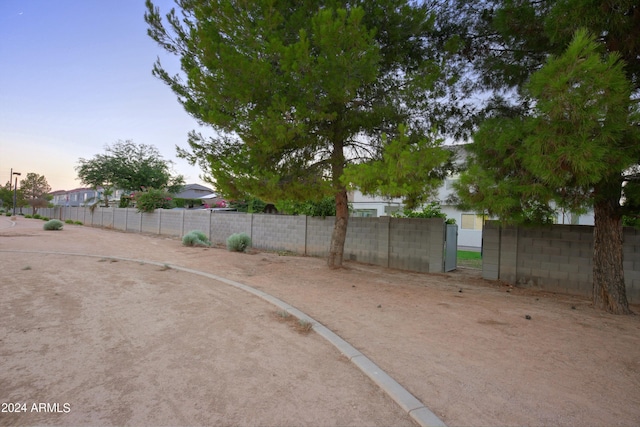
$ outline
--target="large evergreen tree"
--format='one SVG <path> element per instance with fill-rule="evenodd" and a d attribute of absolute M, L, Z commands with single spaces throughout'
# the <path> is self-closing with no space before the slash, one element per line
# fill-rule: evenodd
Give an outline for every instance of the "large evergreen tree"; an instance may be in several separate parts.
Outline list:
<path fill-rule="evenodd" d="M 465 201 L 479 209 L 488 209 L 508 220 L 529 220 L 544 217 L 551 200 L 570 209 L 593 208 L 595 212 L 593 274 L 593 297 L 595 306 L 616 313 L 628 313 L 623 272 L 622 245 L 622 215 L 638 213 L 638 179 L 637 166 L 640 162 L 637 110 L 640 85 L 640 6 L 636 1 L 546 0 L 532 2 L 520 0 L 488 0 L 473 2 L 455 2 L 460 8 L 457 15 L 451 15 L 441 25 L 443 39 L 460 46 L 459 67 L 471 79 L 459 87 L 467 94 L 475 91 L 490 95 L 483 111 L 477 108 L 471 125 L 484 122 L 474 139 L 472 163 L 462 183 L 461 195 Z M 589 41 L 585 31 L 594 35 Z M 580 34 L 571 44 L 573 34 Z"/>
<path fill-rule="evenodd" d="M 328 195 L 335 199 L 336 219 L 328 261 L 329 267 L 341 266 L 348 219 L 347 191 L 348 185 L 376 182 L 371 176 L 385 156 L 385 148 L 391 140 L 399 143 L 394 147 L 423 157 L 421 162 L 405 162 L 404 172 L 419 176 L 439 166 L 443 159 L 437 152 L 437 141 L 429 136 L 430 121 L 424 115 L 428 102 L 426 95 L 440 75 L 439 65 L 430 60 L 426 38 L 433 22 L 427 5 L 404 0 L 364 1 L 325 1 L 258 0 L 250 2 L 178 0 L 179 12 L 172 10 L 164 22 L 159 10 L 147 0 L 149 33 L 164 49 L 180 57 L 182 74 L 171 75 L 158 61 L 153 72 L 172 88 L 187 111 L 202 123 L 212 126 L 218 137 L 206 138 L 192 131 L 188 149 L 179 150 L 182 156 L 200 165 L 220 192 L 231 198 L 243 198 L 246 194 L 266 200 L 319 200 Z M 398 186 L 406 194 L 418 194 L 422 188 L 409 184 Z M 345 170 L 372 161 L 372 167 L 354 168 L 347 179 Z"/>

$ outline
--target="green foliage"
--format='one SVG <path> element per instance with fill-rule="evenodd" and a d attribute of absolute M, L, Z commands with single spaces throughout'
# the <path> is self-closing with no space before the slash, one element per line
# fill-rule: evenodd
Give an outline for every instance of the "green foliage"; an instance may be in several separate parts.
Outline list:
<path fill-rule="evenodd" d="M 13 195 L 12 186 L 10 182 L 7 182 L 5 186 L 1 187 L 0 188 L 0 205 L 6 206 L 7 208 L 8 209 L 13 206 Z"/>
<path fill-rule="evenodd" d="M 470 251 L 466 251 L 458 250 L 457 253 L 457 263 L 458 267 L 481 269 L 482 267 L 482 256 L 481 252 Z"/>
<path fill-rule="evenodd" d="M 179 156 L 201 167 L 220 193 L 229 198 L 241 199 L 247 194 L 266 200 L 291 200 L 300 202 L 332 196 L 336 202 L 336 225 L 347 223 L 346 188 L 343 178 L 344 166 L 381 158 L 386 139 L 394 141 L 401 124 L 419 141 L 428 134 L 434 122 L 433 116 L 424 112 L 431 106 L 425 94 L 438 95 L 434 89 L 436 80 L 441 77 L 440 62 L 431 58 L 426 40 L 434 26 L 428 3 L 403 0 L 383 0 L 374 2 L 267 0 L 244 2 L 217 0 L 205 2 L 178 1 L 179 11 L 171 11 L 164 20 L 151 0 L 147 0 L 146 20 L 149 34 L 164 50 L 178 56 L 182 68 L 179 74 L 168 71 L 157 61 L 152 72 L 172 89 L 187 112 L 202 124 L 211 125 L 215 137 L 206 138 L 195 132 L 190 133 L 188 149 L 179 149 Z M 342 247 L 346 228 L 337 226 L 332 248 Z"/>
<path fill-rule="evenodd" d="M 23 216 L 25 217 L 23 218 L 32 218 L 32 215 L 27 214 Z"/>
<path fill-rule="evenodd" d="M 264 210 L 267 205 L 267 203 L 260 199 L 255 197 L 249 197 L 241 199 L 235 200 L 229 202 L 229 207 L 235 209 L 239 212 L 255 213 L 259 213 L 264 212 Z"/>
<path fill-rule="evenodd" d="M 42 219 L 42 216 L 41 215 L 36 213 L 35 215 L 34 213 L 32 217 L 35 219 Z"/>
<path fill-rule="evenodd" d="M 43 226 L 44 230 L 62 230 L 64 225 L 62 221 L 55 219 L 51 220 L 48 220 Z"/>
<path fill-rule="evenodd" d="M 183 236 L 182 241 L 183 245 L 188 246 L 207 246 L 207 247 L 211 245 L 211 243 L 206 235 L 202 232 L 197 230 L 193 230 Z"/>
<path fill-rule="evenodd" d="M 20 181 L 20 190 L 27 204 L 31 206 L 36 213 L 38 208 L 46 208 L 48 205 L 52 197 L 47 194 L 52 190 L 45 177 L 34 173 L 28 173 L 24 179 Z"/>
<path fill-rule="evenodd" d="M 226 242 L 227 248 L 230 251 L 241 252 L 245 252 L 251 245 L 251 238 L 245 233 L 237 233 L 230 235 Z"/>
<path fill-rule="evenodd" d="M 383 149 L 381 158 L 347 166 L 341 181 L 346 185 L 350 185 L 361 190 L 363 194 L 382 196 L 386 198 L 404 198 L 404 204 L 410 208 L 415 208 L 430 198 L 441 184 L 448 171 L 454 168 L 450 162 L 453 153 L 441 147 L 442 140 L 432 135 L 425 137 L 414 134 L 407 134 L 406 126 L 400 126 L 397 137 L 391 141 L 383 134 Z"/>
<path fill-rule="evenodd" d="M 318 201 L 314 201 L 312 200 L 303 202 L 299 202 L 292 200 L 284 200 L 278 201 L 275 205 L 279 212 L 291 215 L 302 215 L 318 217 L 336 216 L 335 200 L 331 197 L 326 197 Z"/>
<path fill-rule="evenodd" d="M 132 201 L 132 198 L 128 195 L 122 195 L 119 201 L 119 203 L 118 207 L 121 208 L 127 208 L 131 205 Z"/>
<path fill-rule="evenodd" d="M 136 207 L 139 212 L 152 212 L 156 209 L 170 209 L 174 207 L 171 195 L 167 191 L 151 188 L 150 189 L 135 194 Z"/>
<path fill-rule="evenodd" d="M 191 206 L 195 207 L 199 207 L 203 204 L 201 199 L 192 199 L 178 198 L 174 198 L 173 200 L 175 204 L 175 207 L 182 208 L 187 208 Z"/>
<path fill-rule="evenodd" d="M 83 222 L 81 221 L 74 221 L 74 224 L 77 225 L 83 225 Z"/>
<path fill-rule="evenodd" d="M 183 176 L 172 176 L 170 169 L 172 162 L 163 159 L 155 146 L 136 143 L 129 141 L 119 141 L 110 146 L 106 145 L 104 154 L 98 154 L 90 159 L 80 158 L 76 170 L 82 183 L 95 188 L 117 188 L 130 191 L 138 191 L 147 188 L 166 188 L 171 192 L 177 192 L 184 184 Z"/>
<path fill-rule="evenodd" d="M 425 205 L 424 204 L 422 211 L 416 211 L 412 209 L 405 208 L 402 213 L 397 213 L 393 214 L 394 217 L 417 218 L 441 218 L 445 219 L 445 223 L 450 224 L 456 224 L 455 219 L 451 218 L 447 218 L 445 213 L 441 212 L 441 208 L 439 202 L 431 202 Z"/>
<path fill-rule="evenodd" d="M 45 216 L 44 215 L 41 219 L 44 221 L 49 221 L 50 218 L 49 218 Z"/>
<path fill-rule="evenodd" d="M 74 224 L 74 221 L 70 219 L 68 219 L 64 221 L 66 224 Z"/>
<path fill-rule="evenodd" d="M 617 180 L 622 183 L 620 176 L 640 160 L 640 144 L 631 143 L 639 139 L 638 130 L 631 125 L 639 120 L 630 103 L 631 88 L 617 54 L 602 56 L 601 47 L 584 31 L 579 31 L 565 53 L 558 57 L 550 57 L 544 67 L 532 75 L 529 84 L 524 88 L 536 102 L 532 113 L 524 117 L 491 119 L 485 122 L 476 134 L 470 149 L 469 168 L 456 185 L 459 195 L 464 204 L 504 219 L 523 223 L 548 222 L 554 211 L 549 205 L 552 200 L 556 206 L 575 212 L 592 206 L 601 197 L 620 198 L 621 186 L 609 186 L 610 181 Z"/>

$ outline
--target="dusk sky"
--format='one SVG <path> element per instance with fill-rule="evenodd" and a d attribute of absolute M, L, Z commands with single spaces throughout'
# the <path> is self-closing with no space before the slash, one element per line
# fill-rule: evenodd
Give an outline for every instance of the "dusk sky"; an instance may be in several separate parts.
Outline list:
<path fill-rule="evenodd" d="M 144 0 L 0 0 L 0 186 L 8 181 L 11 169 L 22 173 L 21 179 L 30 171 L 45 176 L 53 190 L 69 190 L 81 186 L 74 169 L 80 157 L 89 158 L 104 152 L 104 147 L 123 139 L 156 146 L 165 160 L 173 160 L 175 172 L 184 175 L 187 183 L 200 183 L 200 169 L 176 157 L 175 146 L 187 147 L 187 133 L 193 129 L 209 133 L 184 111 L 170 88 L 150 73 L 157 56 L 172 73 L 178 71 L 177 60 L 166 55 L 146 33 Z M 166 14 L 174 4 L 172 0 L 155 0 L 162 14 Z"/>

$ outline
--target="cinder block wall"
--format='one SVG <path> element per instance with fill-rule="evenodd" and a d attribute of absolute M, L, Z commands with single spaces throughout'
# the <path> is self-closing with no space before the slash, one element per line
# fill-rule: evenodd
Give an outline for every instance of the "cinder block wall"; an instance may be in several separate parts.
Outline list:
<path fill-rule="evenodd" d="M 389 234 L 389 223 L 384 221 L 380 221 L 380 218 L 359 218 L 355 217 L 349 219 L 344 251 L 344 259 L 349 260 L 378 265 L 387 265 L 388 251 L 388 239 L 384 242 L 379 238 Z M 333 230 L 333 222 L 331 225 L 331 233 Z M 382 247 L 386 244 L 386 248 Z"/>
<path fill-rule="evenodd" d="M 243 213 L 233 212 L 214 212 L 211 214 L 210 231 L 210 240 L 214 243 L 219 243 L 226 244 L 226 240 L 231 234 L 240 233 L 245 233 L 253 239 L 252 234 L 252 215 Z"/>
<path fill-rule="evenodd" d="M 149 233 L 160 234 L 160 214 L 158 210 L 154 212 L 144 213 L 138 213 L 141 217 L 141 223 L 140 232 Z"/>
<path fill-rule="evenodd" d="M 632 300 L 630 299 L 634 303 L 640 303 L 640 230 L 633 228 L 624 228 L 624 240 L 623 255 L 624 259 L 623 264 L 625 277 L 625 281 L 628 295 L 633 294 Z"/>
<path fill-rule="evenodd" d="M 125 231 L 132 232 L 141 232 L 142 224 L 142 215 L 134 209 L 130 208 L 127 208 L 122 210 L 124 210 L 126 214 L 126 226 Z"/>
<path fill-rule="evenodd" d="M 160 229 L 159 234 L 175 237 L 181 237 L 185 234 L 183 231 L 184 216 L 186 211 L 182 210 L 166 210 L 160 209 L 155 212 L 159 214 L 159 225 Z"/>
<path fill-rule="evenodd" d="M 206 210 L 159 210 L 149 213 L 140 213 L 133 209 L 111 208 L 97 208 L 92 212 L 87 208 L 62 208 L 42 209 L 41 214 L 46 216 L 83 221 L 87 225 L 106 227 L 126 231 L 149 233 L 180 237 L 192 230 L 199 230 L 209 235 L 212 242 L 224 244 L 230 235 L 236 233 L 245 233 L 250 236 L 255 247 L 270 250 L 286 250 L 301 254 L 324 257 L 328 256 L 335 217 L 319 218 L 299 216 L 252 214 L 233 212 L 213 212 Z M 444 219 L 407 219 L 383 217 L 379 218 L 350 218 L 345 242 L 344 259 L 351 260 L 405 270 L 421 272 L 442 272 L 444 253 Z"/>
<path fill-rule="evenodd" d="M 592 293 L 593 226 L 571 225 L 558 225 L 539 227 L 529 227 L 501 226 L 498 222 L 490 221 L 485 224 L 483 232 L 483 277 L 487 279 L 502 280 L 515 285 L 562 293 L 586 296 L 590 297 Z M 632 228 L 625 228 L 623 245 L 624 269 L 627 297 L 630 303 L 640 303 L 640 232 Z"/>
<path fill-rule="evenodd" d="M 500 224 L 495 221 L 487 221 L 483 227 L 482 238 L 482 278 L 490 280 L 498 280 L 500 277 L 499 271 L 500 267 Z"/>
<path fill-rule="evenodd" d="M 257 214 L 258 215 L 248 214 L 252 216 L 252 227 L 251 234 L 253 246 L 270 250 L 284 250 L 304 254 L 305 252 L 305 240 L 306 216 L 267 215 Z"/>
<path fill-rule="evenodd" d="M 318 217 L 307 217 L 306 242 L 306 254 L 312 256 L 323 257 L 328 256 L 335 219 L 335 217 L 328 217 L 324 218 Z M 346 241 L 345 243 L 345 252 L 346 250 Z"/>
<path fill-rule="evenodd" d="M 444 222 L 443 218 L 421 219 L 411 219 L 391 218 L 389 234 L 389 267 L 398 269 L 425 272 L 442 272 L 444 259 Z"/>
<path fill-rule="evenodd" d="M 198 210 L 196 211 L 190 211 L 193 213 L 184 216 L 183 235 L 191 231 L 200 231 L 209 237 L 211 233 L 211 211 L 205 210 Z"/>

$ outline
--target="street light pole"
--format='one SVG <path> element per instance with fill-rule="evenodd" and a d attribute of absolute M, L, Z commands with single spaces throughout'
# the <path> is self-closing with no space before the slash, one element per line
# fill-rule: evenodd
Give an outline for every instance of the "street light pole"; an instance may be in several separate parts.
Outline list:
<path fill-rule="evenodd" d="M 16 175 L 15 179 L 14 192 L 13 208 L 13 212 L 12 219 L 15 219 L 16 215 L 17 195 L 17 177 L 21 175 L 21 173 L 12 171 L 12 175 Z"/>

